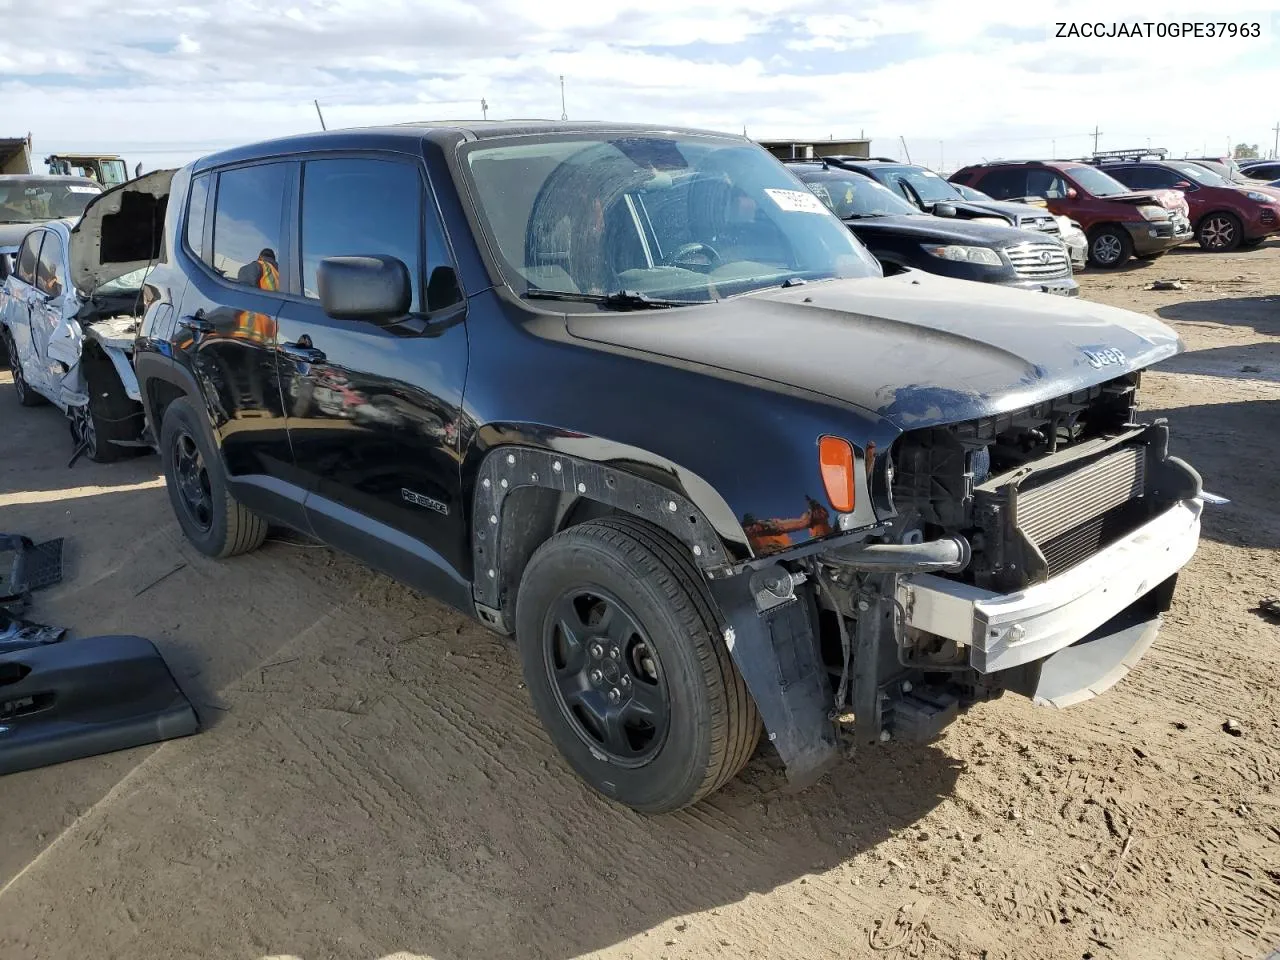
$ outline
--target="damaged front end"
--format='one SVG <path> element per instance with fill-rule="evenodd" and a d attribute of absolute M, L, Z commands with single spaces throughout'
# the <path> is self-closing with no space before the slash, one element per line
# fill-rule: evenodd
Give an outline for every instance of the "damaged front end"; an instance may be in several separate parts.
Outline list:
<path fill-rule="evenodd" d="M 862 745 L 891 740 L 928 741 L 971 704 L 1013 691 L 1041 705 L 1065 707 L 1098 695 L 1123 677 L 1152 643 L 1171 600 L 1178 573 L 1196 550 L 1205 495 L 1196 470 L 1169 454 L 1166 423 L 1135 423 L 1137 372 L 1020 410 L 901 434 L 881 468 L 892 518 L 869 530 L 818 542 L 749 563 L 739 576 L 712 583 L 730 625 L 730 647 L 793 780 L 809 781 L 840 755 L 841 733 Z"/>

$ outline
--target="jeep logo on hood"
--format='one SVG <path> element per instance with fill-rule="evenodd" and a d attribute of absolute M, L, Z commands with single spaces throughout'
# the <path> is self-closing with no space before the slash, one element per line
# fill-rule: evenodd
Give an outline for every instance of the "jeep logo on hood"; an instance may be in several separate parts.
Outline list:
<path fill-rule="evenodd" d="M 1082 352 L 1092 367 L 1099 368 L 1108 365 L 1123 363 L 1125 359 L 1123 352 L 1117 349 L 1109 348 L 1098 350 L 1090 350 L 1082 348 Z"/>

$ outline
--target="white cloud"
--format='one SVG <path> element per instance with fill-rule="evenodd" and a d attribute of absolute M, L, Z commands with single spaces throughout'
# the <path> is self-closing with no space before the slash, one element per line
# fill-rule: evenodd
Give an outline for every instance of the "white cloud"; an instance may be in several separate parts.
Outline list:
<path fill-rule="evenodd" d="M 0 43 L 0 87 L 6 128 L 34 134 L 38 149 L 113 149 L 147 166 L 182 160 L 225 145 L 316 128 L 313 98 L 320 99 L 329 127 L 442 117 L 476 117 L 483 96 L 492 116 L 560 116 L 558 75 L 566 75 L 568 116 L 702 125 L 760 136 L 840 136 L 866 129 L 885 153 L 901 133 L 921 159 L 936 163 L 944 151 L 949 165 L 984 155 L 1079 153 L 1092 143 L 1084 133 L 1100 124 L 1103 146 L 1143 145 L 1148 137 L 1179 152 L 1234 138 L 1265 142 L 1274 119 L 1259 112 L 1259 91 L 1280 89 L 1280 55 L 1269 14 L 1262 16 L 1268 40 L 1055 40 L 1050 35 L 1053 21 L 1253 19 L 1250 0 L 1222 0 L 1206 11 L 1202 0 L 1166 0 L 1158 13 L 1136 3 L 1111 3 L 920 0 L 907 3 L 871 0 L 853 8 L 803 0 L 573 0 L 553 6 L 502 0 L 291 0 L 287 6 L 252 0 L 169 4 L 163 0 L 62 0 L 57 19 L 9 9 Z"/>

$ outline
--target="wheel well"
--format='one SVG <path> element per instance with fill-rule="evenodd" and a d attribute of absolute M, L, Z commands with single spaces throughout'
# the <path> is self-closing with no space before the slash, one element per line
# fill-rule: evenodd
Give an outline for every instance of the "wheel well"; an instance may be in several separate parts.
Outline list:
<path fill-rule="evenodd" d="M 504 632 L 512 621 L 516 591 L 529 560 L 540 545 L 564 529 L 602 517 L 614 515 L 632 516 L 666 530 L 687 546 L 695 564 L 710 576 L 731 561 L 715 530 L 692 501 L 658 483 L 612 467 L 531 448 L 510 448 L 490 453 L 481 466 L 477 480 L 473 518 L 474 595 L 483 619 Z"/>
<path fill-rule="evenodd" d="M 1087 232 L 1087 237 L 1091 240 L 1101 231 L 1109 228 L 1118 230 L 1127 233 L 1126 229 L 1121 222 L 1105 222 L 1094 224 Z"/>
<path fill-rule="evenodd" d="M 146 390 L 147 406 L 150 410 L 153 426 L 153 431 L 158 442 L 160 429 L 166 409 L 175 400 L 185 396 L 184 391 L 176 385 L 165 380 L 153 379 L 147 382 Z"/>

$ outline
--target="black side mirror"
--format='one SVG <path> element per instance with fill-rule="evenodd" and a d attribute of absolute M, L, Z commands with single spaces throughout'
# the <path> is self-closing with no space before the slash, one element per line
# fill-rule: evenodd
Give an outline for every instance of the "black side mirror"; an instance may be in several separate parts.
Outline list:
<path fill-rule="evenodd" d="M 933 214 L 937 216 L 955 218 L 958 212 L 957 209 L 952 203 L 940 202 L 934 205 L 932 209 Z"/>
<path fill-rule="evenodd" d="M 326 314 L 336 319 L 362 321 L 381 326 L 400 320 L 410 311 L 412 289 L 407 268 L 398 258 L 387 256 L 343 256 L 325 258 L 320 262 L 317 272 L 317 282 L 322 306 Z"/>

